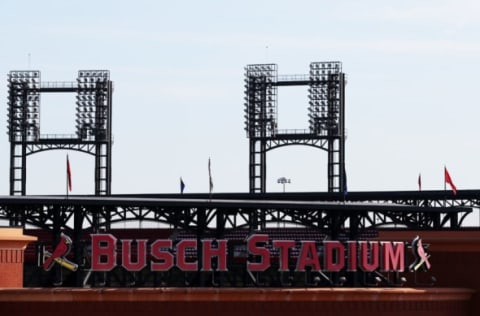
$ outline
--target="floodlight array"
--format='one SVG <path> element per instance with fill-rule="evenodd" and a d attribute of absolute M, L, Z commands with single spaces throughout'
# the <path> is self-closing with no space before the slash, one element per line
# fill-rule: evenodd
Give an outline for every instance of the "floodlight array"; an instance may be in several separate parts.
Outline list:
<path fill-rule="evenodd" d="M 313 134 L 322 135 L 330 135 L 338 133 L 339 120 L 340 114 L 340 86 L 341 62 L 312 62 L 310 66 L 309 103 L 309 118 L 310 130 Z"/>
<path fill-rule="evenodd" d="M 109 71 L 107 70 L 80 70 L 78 74 L 77 83 L 78 81 L 78 87 L 81 89 L 95 89 L 99 83 L 104 83 L 108 81 L 110 77 Z"/>
<path fill-rule="evenodd" d="M 80 70 L 77 78 L 78 88 L 76 99 L 76 133 L 79 138 L 85 140 L 98 140 L 106 135 L 108 112 L 108 91 L 109 71 L 103 70 Z"/>
<path fill-rule="evenodd" d="M 277 124 L 277 88 L 276 83 L 278 79 L 278 68 L 276 64 L 255 64 L 253 65 L 247 65 L 245 68 L 245 127 L 248 137 L 268 137 L 274 135 Z"/>
<path fill-rule="evenodd" d="M 40 123 L 40 71 L 11 71 L 8 75 L 8 87 L 9 91 L 8 100 L 8 133 L 11 141 L 15 142 L 22 141 L 33 141 L 39 139 Z"/>

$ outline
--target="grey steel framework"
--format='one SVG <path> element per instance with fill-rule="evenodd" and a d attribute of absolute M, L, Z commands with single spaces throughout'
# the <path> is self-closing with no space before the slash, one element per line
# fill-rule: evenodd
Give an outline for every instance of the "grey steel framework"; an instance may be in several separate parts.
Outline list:
<path fill-rule="evenodd" d="M 250 140 L 249 169 L 249 193 L 266 193 L 266 155 L 268 151 L 284 146 L 293 145 L 305 145 L 326 150 L 328 155 L 328 192 L 343 192 L 345 188 L 345 133 L 344 114 L 345 76 L 342 71 L 340 62 L 312 62 L 309 75 L 278 75 L 278 68 L 276 64 L 261 64 L 247 65 L 245 69 L 245 112 L 247 136 Z M 278 130 L 278 88 L 283 86 L 308 86 L 309 110 L 309 128 L 304 130 Z"/>
<path fill-rule="evenodd" d="M 111 117 L 112 107 L 112 94 L 113 88 L 109 72 L 105 70 L 80 70 L 76 82 L 42 82 L 40 71 L 11 71 L 8 76 L 8 133 L 11 146 L 10 153 L 10 195 L 26 195 L 26 178 L 27 156 L 44 151 L 58 149 L 74 150 L 95 156 L 95 195 L 109 195 L 111 191 L 111 165 L 112 129 Z M 76 93 L 76 134 L 70 135 L 42 134 L 40 126 L 40 101 L 42 93 Z"/>

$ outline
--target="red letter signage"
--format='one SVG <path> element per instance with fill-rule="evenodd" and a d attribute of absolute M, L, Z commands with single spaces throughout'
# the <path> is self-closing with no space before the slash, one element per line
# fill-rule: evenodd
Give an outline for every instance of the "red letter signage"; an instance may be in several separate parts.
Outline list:
<path fill-rule="evenodd" d="M 366 242 L 362 241 L 359 242 L 360 248 L 360 266 L 363 271 L 367 272 L 371 272 L 377 269 L 379 265 L 379 247 L 378 242 Z"/>
<path fill-rule="evenodd" d="M 217 240 L 217 248 L 213 248 L 212 245 L 213 240 L 203 240 L 202 243 L 203 248 L 203 252 L 202 271 L 212 271 L 211 262 L 213 257 L 216 257 L 218 265 L 217 268 L 218 271 L 227 271 L 227 265 L 226 261 L 227 253 L 227 240 Z"/>
<path fill-rule="evenodd" d="M 247 240 L 247 246 L 249 254 L 255 256 L 260 256 L 260 262 L 253 262 L 247 261 L 247 269 L 251 271 L 264 271 L 269 268 L 270 264 L 270 254 L 269 250 L 264 247 L 257 246 L 257 243 L 268 243 L 268 235 L 264 234 L 255 234 L 250 236 Z"/>
<path fill-rule="evenodd" d="M 352 271 L 357 271 L 357 259 L 358 255 L 357 246 L 357 242 L 355 241 L 347 241 L 348 251 L 348 260 L 347 271 L 354 272 Z"/>
<path fill-rule="evenodd" d="M 305 266 L 312 266 L 312 270 L 317 271 L 321 270 L 320 264 L 317 251 L 316 244 L 314 241 L 303 241 L 301 244 L 301 248 L 300 253 L 297 264 L 297 271 L 305 271 Z"/>
<path fill-rule="evenodd" d="M 125 239 L 127 240 L 121 240 L 122 248 L 122 265 L 126 270 L 131 271 L 139 271 L 143 269 L 146 265 L 146 248 L 147 240 L 137 240 L 137 255 L 136 262 L 133 262 L 132 257 L 132 240 Z"/>
<path fill-rule="evenodd" d="M 173 254 L 167 251 L 172 248 L 172 240 L 169 239 L 165 240 L 156 240 L 151 246 L 151 254 L 153 258 L 162 261 L 158 262 L 151 261 L 151 271 L 168 271 L 173 267 L 174 263 L 174 259 Z"/>
<path fill-rule="evenodd" d="M 404 270 L 405 259 L 404 258 L 404 243 L 400 242 L 382 242 L 382 265 L 381 270 L 385 272 L 395 271 L 399 272 L 403 272 Z"/>
<path fill-rule="evenodd" d="M 274 239 L 273 244 L 274 247 L 279 249 L 279 271 L 288 271 L 289 255 L 289 249 L 295 247 L 295 242 L 292 240 L 275 240 Z"/>
<path fill-rule="evenodd" d="M 91 235 L 92 239 L 92 256 L 91 269 L 95 271 L 109 271 L 113 269 L 116 265 L 116 245 L 117 239 L 110 234 L 95 234 Z"/>
<path fill-rule="evenodd" d="M 187 256 L 186 249 L 188 248 L 192 248 L 197 249 L 197 241 L 195 240 L 190 240 L 186 239 L 181 241 L 177 244 L 177 246 L 176 259 L 178 268 L 184 271 L 196 271 L 198 268 L 198 261 L 191 262 L 187 262 Z"/>
<path fill-rule="evenodd" d="M 262 272 L 272 268 L 276 269 L 280 272 L 290 271 L 289 266 L 295 260 L 295 271 L 301 272 L 308 270 L 310 266 L 313 271 L 336 272 L 355 272 L 359 270 L 367 272 L 377 271 L 384 272 L 404 272 L 406 263 L 408 270 L 415 271 L 421 267 L 430 268 L 429 256 L 418 235 L 412 243 L 412 249 L 415 260 L 408 266 L 405 253 L 406 247 L 404 242 L 378 241 L 351 241 L 342 242 L 334 240 L 328 241 L 318 241 L 270 240 L 268 234 L 251 234 L 246 241 L 247 256 L 245 261 L 245 243 L 237 249 L 238 241 L 229 245 L 229 240 L 223 239 L 219 240 L 209 239 L 182 239 L 175 245 L 171 239 L 162 239 L 154 240 L 149 248 L 147 239 L 128 239 L 118 240 L 119 247 L 117 255 L 117 240 L 112 234 L 91 234 L 91 271 L 110 271 L 117 266 L 117 256 L 123 268 L 128 271 L 141 271 L 146 269 L 149 263 L 150 271 L 168 271 L 175 266 L 182 271 L 228 271 L 228 259 L 241 260 L 245 264 L 249 274 L 253 277 L 250 272 Z M 276 261 L 278 257 L 278 264 L 271 266 L 271 259 Z M 67 260 L 62 257 L 63 266 L 67 268 L 66 264 Z M 298 258 L 293 256 L 299 250 Z M 60 260 L 58 256 L 51 260 Z M 61 252 L 64 257 L 67 252 Z M 52 264 L 47 261 L 45 265 Z M 231 255 L 227 256 L 230 249 Z"/>
<path fill-rule="evenodd" d="M 345 247 L 340 242 L 336 241 L 324 241 L 325 266 L 325 270 L 337 272 L 344 268 L 345 262 Z"/>

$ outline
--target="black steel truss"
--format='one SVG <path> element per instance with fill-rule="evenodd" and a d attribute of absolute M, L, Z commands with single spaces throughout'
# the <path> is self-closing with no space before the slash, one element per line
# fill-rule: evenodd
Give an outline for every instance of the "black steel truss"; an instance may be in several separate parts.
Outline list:
<path fill-rule="evenodd" d="M 77 82 L 40 82 L 40 71 L 11 71 L 8 76 L 9 93 L 8 100 L 8 133 L 11 146 L 10 153 L 10 195 L 26 195 L 26 178 L 27 156 L 43 151 L 61 149 L 75 150 L 95 156 L 95 195 L 109 195 L 111 191 L 111 162 L 112 130 L 111 118 L 113 85 L 109 78 L 109 72 L 105 70 L 86 70 L 79 72 Z M 59 135 L 41 134 L 40 123 L 40 96 L 45 93 L 76 93 L 76 126 L 77 130 L 75 135 Z"/>
<path fill-rule="evenodd" d="M 52 231 L 58 228 L 71 230 L 75 228 L 96 230 L 108 228 L 113 224 L 131 221 L 160 223 L 180 229 L 194 230 L 200 227 L 206 231 L 229 228 L 247 228 L 255 230 L 279 223 L 289 223 L 322 230 L 336 231 L 348 227 L 364 229 L 393 226 L 411 229 L 460 229 L 466 218 L 473 210 L 480 208 L 480 191 L 460 191 L 454 196 L 443 191 L 407 192 L 350 192 L 346 195 L 334 194 L 305 193 L 237 194 L 214 194 L 212 198 L 207 194 L 120 196 L 101 197 L 87 196 L 71 196 L 67 198 L 63 196 L 27 197 L 4 197 L 0 199 L 0 219 L 8 220 L 11 225 L 26 225 Z M 75 218 L 75 212 L 81 213 Z M 82 221 L 77 224 L 74 219 Z M 204 218 L 204 223 L 198 220 Z"/>
<path fill-rule="evenodd" d="M 249 138 L 249 193 L 266 193 L 266 156 L 267 152 L 279 147 L 291 145 L 306 145 L 327 151 L 328 188 L 328 192 L 343 192 L 345 188 L 345 149 L 344 103 L 345 95 L 345 75 L 341 72 L 341 62 L 315 62 L 310 64 L 310 75 L 288 75 L 278 76 L 276 64 L 262 64 L 248 65 L 245 69 L 245 113 L 247 137 Z M 309 128 L 304 130 L 278 130 L 277 107 L 277 88 L 283 86 L 308 86 L 309 98 Z"/>
<path fill-rule="evenodd" d="M 424 192 L 350 192 L 346 195 L 331 193 L 244 194 L 240 193 L 223 194 L 121 195 L 105 197 L 91 196 L 35 196 L 0 196 L 0 220 L 8 220 L 11 226 L 20 224 L 26 227 L 35 227 L 51 233 L 53 243 L 46 246 L 53 247 L 63 231 L 73 238 L 73 261 L 80 263 L 80 269 L 73 274 L 58 267 L 49 273 L 33 266 L 29 268 L 32 272 L 26 279 L 26 286 L 86 286 L 304 286 L 341 286 L 345 275 L 352 286 L 374 286 L 374 278 L 379 277 L 389 286 L 398 286 L 400 278 L 396 274 L 392 279 L 377 272 L 352 275 L 341 273 L 324 274 L 312 271 L 296 273 L 293 265 L 290 272 L 274 272 L 275 268 L 264 273 L 247 274 L 238 259 L 229 258 L 229 272 L 183 272 L 175 268 L 168 272 L 152 273 L 146 268 L 139 272 L 129 272 L 119 267 L 107 273 L 90 273 L 88 266 L 88 233 L 93 232 L 109 231 L 118 224 L 128 222 L 142 223 L 155 222 L 170 230 L 198 240 L 205 238 L 222 239 L 232 232 L 242 232 L 246 235 L 257 232 L 282 231 L 282 225 L 301 227 L 306 231 L 315 231 L 334 240 L 354 240 L 363 238 L 364 234 L 381 228 L 423 230 L 459 230 L 467 216 L 480 208 L 480 191 L 458 191 L 456 196 L 440 191 Z M 45 244 L 39 243 L 37 248 L 40 254 Z M 195 256 L 200 256 L 202 248 L 197 248 Z M 229 255 L 235 253 L 233 248 L 228 250 Z M 228 247 L 237 247 L 235 242 Z"/>

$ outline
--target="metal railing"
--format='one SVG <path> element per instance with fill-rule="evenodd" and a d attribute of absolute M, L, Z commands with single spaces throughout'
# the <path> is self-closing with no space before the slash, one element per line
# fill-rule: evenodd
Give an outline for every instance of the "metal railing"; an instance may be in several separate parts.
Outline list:
<path fill-rule="evenodd" d="M 60 82 L 41 82 L 40 84 L 40 88 L 50 88 L 48 89 L 57 88 L 76 88 L 78 87 L 78 83 L 76 82 L 70 82 L 72 81 L 67 82 L 63 81 L 58 81 Z"/>
<path fill-rule="evenodd" d="M 306 134 L 311 134 L 311 131 L 308 129 L 277 129 L 275 132 L 275 134 L 293 134 L 297 135 Z"/>
<path fill-rule="evenodd" d="M 278 77 L 278 81 L 306 81 L 310 80 L 310 76 L 309 75 L 301 74 L 294 74 L 292 75 L 279 75 Z"/>

